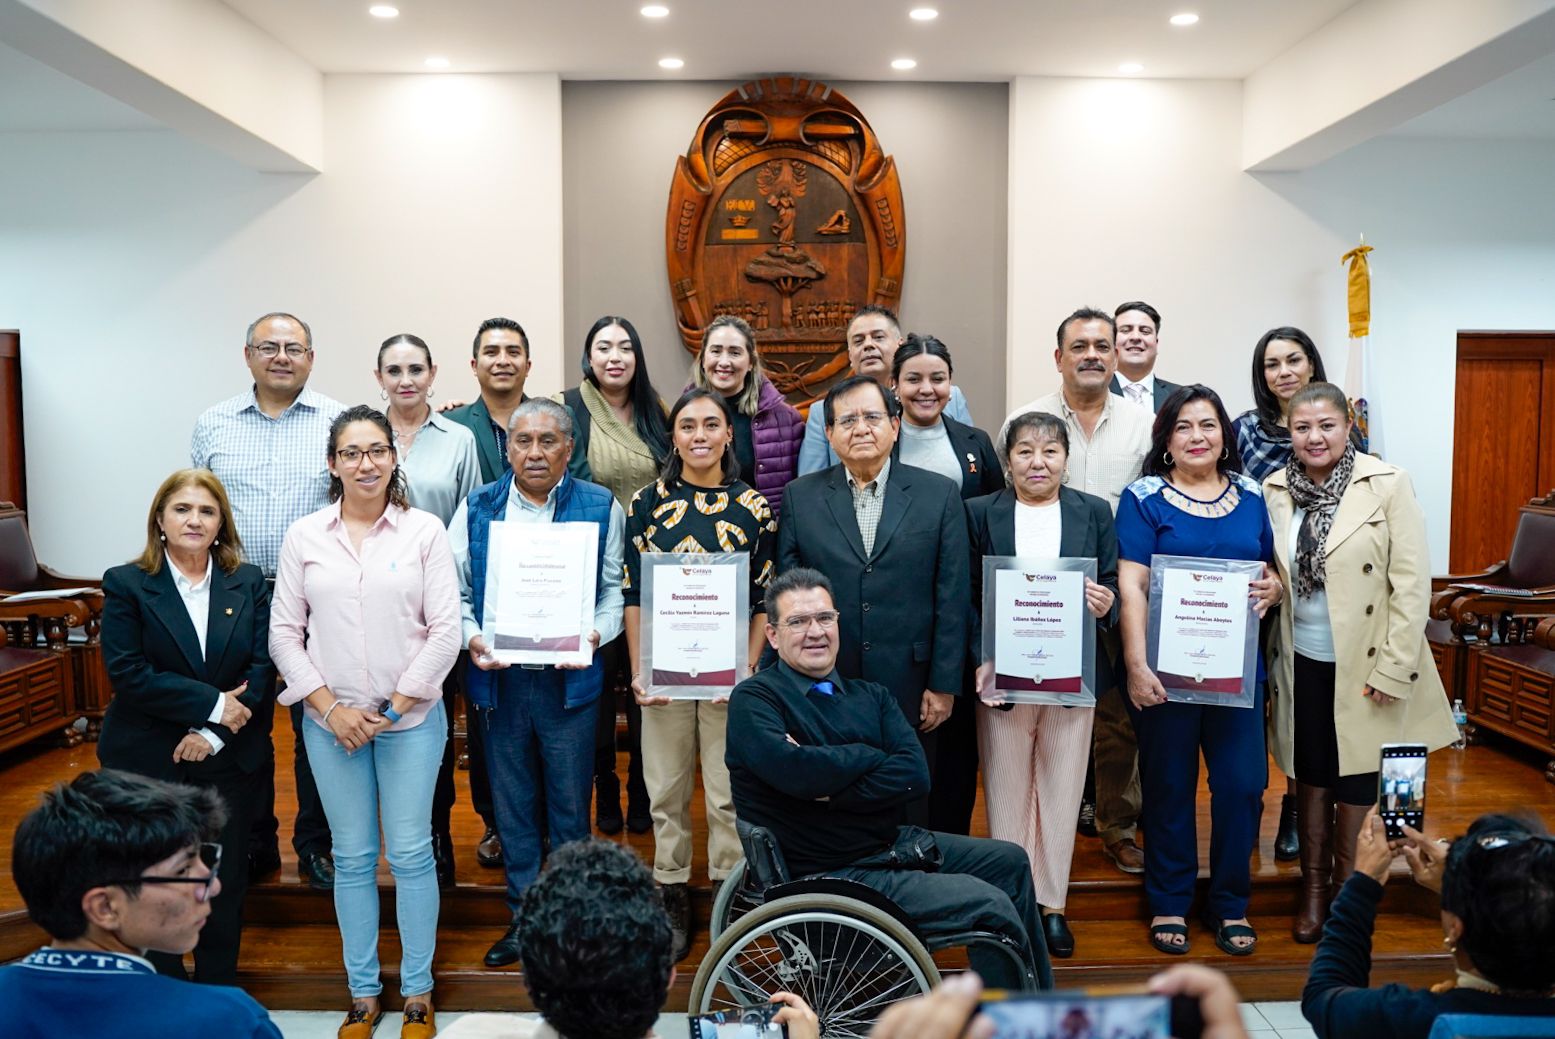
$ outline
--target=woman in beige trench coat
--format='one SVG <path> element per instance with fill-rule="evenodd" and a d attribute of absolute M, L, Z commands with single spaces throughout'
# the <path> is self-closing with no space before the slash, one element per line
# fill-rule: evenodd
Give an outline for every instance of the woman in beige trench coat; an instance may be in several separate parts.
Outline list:
<path fill-rule="evenodd" d="M 1390 742 L 1424 743 L 1431 751 L 1451 744 L 1458 734 L 1424 635 L 1430 588 L 1429 558 L 1423 514 L 1404 470 L 1357 451 L 1349 441 L 1348 401 L 1332 383 L 1311 383 L 1292 398 L 1289 421 L 1294 454 L 1286 467 L 1268 476 L 1263 487 L 1273 529 L 1276 564 L 1287 593 L 1269 646 L 1270 742 L 1278 767 L 1298 780 L 1298 827 L 1303 888 L 1292 936 L 1299 942 L 1315 942 L 1321 933 L 1331 895 L 1353 871 L 1357 836 L 1368 807 L 1376 800 L 1380 745 Z"/>

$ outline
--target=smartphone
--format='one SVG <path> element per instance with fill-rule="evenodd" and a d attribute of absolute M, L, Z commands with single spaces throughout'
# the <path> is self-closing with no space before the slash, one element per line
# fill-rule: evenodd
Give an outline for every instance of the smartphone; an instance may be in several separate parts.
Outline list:
<path fill-rule="evenodd" d="M 771 1020 L 783 1009 L 783 1004 L 765 1004 L 688 1017 L 690 1039 L 787 1039 L 786 1026 Z"/>
<path fill-rule="evenodd" d="M 1042 994 L 986 992 L 979 1011 L 995 1024 L 994 1039 L 1170 1039 L 1173 1035 L 1181 1039 L 1196 1039 L 1203 1025 L 1177 1032 L 1173 1028 L 1173 999 L 1131 988 L 1117 991 L 1083 990 Z M 1194 1002 L 1192 1017 L 1197 1018 L 1197 1006 Z"/>
<path fill-rule="evenodd" d="M 1379 767 L 1378 812 L 1384 822 L 1388 839 L 1400 839 L 1404 836 L 1402 828 L 1405 823 L 1418 831 L 1423 830 L 1426 794 L 1426 779 L 1428 748 L 1423 744 L 1388 743 L 1382 745 Z"/>

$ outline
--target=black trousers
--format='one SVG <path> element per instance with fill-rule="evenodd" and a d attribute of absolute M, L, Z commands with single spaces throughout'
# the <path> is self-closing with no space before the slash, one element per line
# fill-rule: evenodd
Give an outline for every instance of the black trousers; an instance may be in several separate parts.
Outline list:
<path fill-rule="evenodd" d="M 932 779 L 928 809 L 928 828 L 933 831 L 969 835 L 977 792 L 979 758 L 976 727 L 977 697 L 969 692 L 956 697 L 951 715 L 936 731 L 935 756 L 930 762 Z"/>
<path fill-rule="evenodd" d="M 936 873 L 892 868 L 884 855 L 834 871 L 830 875 L 860 882 L 884 894 L 898 905 L 926 937 L 980 929 L 1010 937 L 1022 949 L 1042 989 L 1053 988 L 1052 973 L 1033 887 L 1030 862 L 1023 848 L 1008 842 L 943 833 L 932 834 L 944 860 Z M 975 946 L 968 949 L 972 964 L 989 987 L 1021 989 L 1025 981 L 1007 957 L 996 951 Z"/>
<path fill-rule="evenodd" d="M 292 840 L 293 849 L 300 857 L 310 854 L 329 855 L 332 845 L 329 829 L 308 760 L 301 727 L 305 722 L 303 705 L 300 701 L 289 708 L 294 741 L 294 775 L 298 805 Z M 258 787 L 251 834 L 251 847 L 256 849 L 277 848 L 279 823 L 275 813 L 274 749 L 271 737 L 275 697 L 266 698 L 263 708 L 249 723 L 263 725 L 267 753 L 265 762 L 251 780 Z"/>
<path fill-rule="evenodd" d="M 461 656 L 443 682 L 448 736 L 434 791 L 432 814 L 432 830 L 434 834 L 449 833 L 452 809 L 456 801 L 454 732 L 457 701 L 463 698 L 462 688 L 465 657 Z M 487 828 L 495 828 L 495 817 L 486 760 L 484 736 L 474 708 L 466 702 L 467 718 L 467 746 L 472 806 Z"/>
<path fill-rule="evenodd" d="M 232 767 L 218 754 L 193 768 L 186 782 L 215 789 L 227 807 L 229 817 L 218 838 L 222 851 L 219 892 L 211 904 L 211 911 L 194 952 L 195 967 L 194 980 L 201 983 L 236 986 L 242 927 L 243 902 L 248 884 L 248 858 L 249 836 L 258 800 L 257 776 Z M 147 955 L 160 974 L 187 980 L 182 956 L 153 952 Z"/>
<path fill-rule="evenodd" d="M 1294 658 L 1294 764 L 1296 780 L 1306 785 L 1333 789 L 1337 802 L 1358 806 L 1369 805 L 1377 799 L 1379 774 L 1375 771 L 1347 776 L 1339 775 L 1339 758 L 1334 710 L 1336 665 L 1332 662 L 1314 660 L 1297 653 Z M 1347 694 L 1360 696 L 1360 690 L 1352 690 Z"/>
<path fill-rule="evenodd" d="M 627 739 L 624 747 L 629 757 L 627 782 L 628 804 L 648 805 L 648 798 L 642 772 L 641 733 L 642 708 L 637 704 L 630 690 L 632 667 L 626 644 L 626 638 L 622 634 L 600 650 L 604 673 L 604 686 L 596 719 L 594 773 L 596 781 L 605 776 L 616 782 L 617 728 L 617 710 L 618 696 L 624 705 L 627 721 Z"/>

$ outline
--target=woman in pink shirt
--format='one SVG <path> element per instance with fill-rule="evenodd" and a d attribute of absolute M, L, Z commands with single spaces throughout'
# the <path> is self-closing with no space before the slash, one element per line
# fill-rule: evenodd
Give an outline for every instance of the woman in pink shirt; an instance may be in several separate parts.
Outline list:
<path fill-rule="evenodd" d="M 335 900 L 352 1000 L 340 1039 L 366 1039 L 382 1015 L 377 947 L 379 908 L 376 875 L 381 815 L 383 840 L 394 879 L 402 955 L 403 1038 L 426 1039 L 436 1033 L 430 997 L 439 900 L 429 829 L 433 792 L 446 738 L 442 683 L 460 651 L 459 591 L 447 534 L 435 515 L 409 507 L 388 421 L 381 412 L 361 405 L 344 411 L 332 424 L 327 452 L 332 504 L 293 523 L 286 535 L 278 567 L 271 618 L 270 653 L 286 684 L 279 703 L 305 702 L 304 737 L 334 842 Z"/>

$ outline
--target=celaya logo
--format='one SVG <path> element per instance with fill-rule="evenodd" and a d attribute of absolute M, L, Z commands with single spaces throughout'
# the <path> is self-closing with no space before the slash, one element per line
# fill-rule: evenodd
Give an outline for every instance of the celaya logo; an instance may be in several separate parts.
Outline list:
<path fill-rule="evenodd" d="M 1023 576 L 1028 584 L 1043 583 L 1051 583 L 1056 580 L 1056 575 L 1049 573 L 1027 573 L 1023 572 Z"/>
<path fill-rule="evenodd" d="M 708 576 L 712 574 L 712 569 L 708 567 L 687 566 L 681 568 L 683 576 L 687 577 L 700 576 Z"/>
<path fill-rule="evenodd" d="M 1224 579 L 1223 575 L 1216 573 L 1206 573 L 1194 571 L 1190 571 L 1193 580 L 1197 583 L 1222 583 Z"/>

